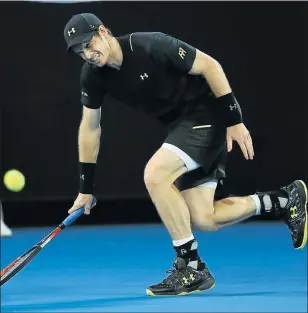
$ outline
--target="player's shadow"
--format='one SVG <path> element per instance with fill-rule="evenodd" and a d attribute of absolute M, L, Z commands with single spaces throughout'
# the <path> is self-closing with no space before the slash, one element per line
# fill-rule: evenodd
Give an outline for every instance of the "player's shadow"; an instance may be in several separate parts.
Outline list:
<path fill-rule="evenodd" d="M 268 296 L 276 294 L 278 294 L 278 292 L 241 292 L 243 293 L 235 292 L 212 292 L 208 293 L 193 293 L 188 296 L 197 297 L 205 297 L 203 296 L 212 297 L 231 297 L 250 296 Z"/>
<path fill-rule="evenodd" d="M 139 296 L 115 297 L 109 298 L 107 297 L 88 300 L 73 300 L 67 301 L 63 300 L 59 301 L 53 301 L 42 303 L 25 304 L 13 305 L 7 305 L 3 308 L 3 312 L 13 312 L 11 311 L 19 312 L 24 311 L 22 312 L 41 311 L 51 311 L 55 310 L 59 311 L 63 310 L 67 311 L 70 309 L 76 309 L 74 308 L 89 310 L 90 308 L 95 309 L 110 307 L 116 305 L 117 307 L 122 306 L 126 306 L 131 302 L 132 306 L 135 301 L 137 307 L 139 301 L 146 302 L 151 301 L 155 301 L 161 299 L 172 299 L 175 297 L 165 296 L 154 297 L 150 297 L 146 295 L 141 295 Z M 210 292 L 196 293 L 192 293 L 186 296 L 180 297 L 181 298 L 190 298 L 201 297 L 205 298 L 220 297 L 231 297 L 264 296 L 269 296 L 281 294 L 279 291 L 275 292 L 241 292 L 243 293 L 235 292 Z M 297 295 L 301 296 L 303 292 L 294 292 L 293 295 Z"/>
<path fill-rule="evenodd" d="M 257 292 L 225 292 L 207 291 L 209 292 L 193 293 L 188 296 L 191 297 L 239 297 L 244 296 L 242 297 L 253 296 L 270 296 L 274 295 L 278 296 L 282 296 L 285 294 L 290 296 L 290 292 L 276 291 L 267 291 L 261 292 L 263 291 Z M 302 296 L 307 294 L 303 291 L 295 291 L 297 292 L 292 292 L 292 296 Z"/>
<path fill-rule="evenodd" d="M 102 308 L 114 305 L 121 306 L 126 305 L 130 302 L 137 302 L 141 300 L 149 300 L 156 297 L 150 297 L 146 295 L 139 296 L 115 297 L 111 298 L 105 297 L 94 299 L 86 300 L 62 300 L 58 301 L 56 300 L 52 301 L 52 296 L 50 302 L 38 303 L 31 303 L 23 304 L 23 303 L 11 305 L 7 305 L 3 306 L 1 312 L 19 312 L 44 311 L 63 310 L 68 311 L 69 309 L 73 309 L 77 308 L 80 309 L 85 308 L 85 311 L 90 308 Z"/>

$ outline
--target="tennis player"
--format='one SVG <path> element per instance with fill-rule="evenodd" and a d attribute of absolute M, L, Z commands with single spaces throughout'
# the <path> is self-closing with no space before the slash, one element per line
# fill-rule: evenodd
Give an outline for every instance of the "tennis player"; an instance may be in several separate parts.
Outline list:
<path fill-rule="evenodd" d="M 101 134 L 101 108 L 105 95 L 109 94 L 119 100 L 157 119 L 168 127 L 168 135 L 162 145 L 147 163 L 144 173 L 145 184 L 151 198 L 163 222 L 170 234 L 176 254 L 174 268 L 162 282 L 147 288 L 147 295 L 180 295 L 213 288 L 215 281 L 208 268 L 199 256 L 197 242 L 193 234 L 191 225 L 205 231 L 212 231 L 247 219 L 255 215 L 274 214 L 283 219 L 290 230 L 294 248 L 300 249 L 305 246 L 307 238 L 307 190 L 303 181 L 297 181 L 273 191 L 260 193 L 245 197 L 232 197 L 216 202 L 214 198 L 215 190 L 225 176 L 226 154 L 232 150 L 233 141 L 238 143 L 246 160 L 251 160 L 255 157 L 251 135 L 244 124 L 240 106 L 235 97 L 221 65 L 214 58 L 184 42 L 169 35 L 158 32 L 136 32 L 119 37 L 115 37 L 94 14 L 84 13 L 73 16 L 65 26 L 64 33 L 68 51 L 86 60 L 81 71 L 81 102 L 83 106 L 83 115 L 79 130 L 80 192 L 69 213 L 83 206 L 89 215 L 94 191 L 94 178 Z"/>

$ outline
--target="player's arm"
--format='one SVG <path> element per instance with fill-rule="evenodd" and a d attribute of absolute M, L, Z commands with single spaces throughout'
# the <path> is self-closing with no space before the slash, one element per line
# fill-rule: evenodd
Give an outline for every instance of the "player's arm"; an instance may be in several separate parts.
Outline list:
<path fill-rule="evenodd" d="M 85 207 L 85 214 L 89 214 L 92 206 L 94 189 L 94 181 L 98 154 L 100 146 L 101 128 L 100 124 L 101 118 L 101 107 L 104 97 L 104 91 L 97 78 L 96 74 L 87 68 L 83 70 L 81 77 L 81 102 L 83 106 L 82 118 L 79 129 L 78 138 L 79 164 L 79 182 L 80 180 L 79 194 L 72 207 L 68 212 L 71 213 L 80 208 L 81 207 Z"/>
<path fill-rule="evenodd" d="M 232 141 L 235 140 L 239 145 L 246 159 L 253 159 L 254 155 L 254 151 L 251 137 L 249 132 L 243 123 L 241 108 L 239 104 L 235 98 L 223 69 L 219 62 L 210 56 L 196 49 L 196 55 L 191 69 L 188 73 L 195 75 L 203 75 L 207 81 L 212 91 L 217 98 L 217 103 L 214 108 L 221 117 L 227 127 L 227 137 L 228 151 L 232 151 Z"/>
<path fill-rule="evenodd" d="M 191 70 L 188 72 L 193 75 L 203 75 L 207 81 L 212 91 L 217 98 L 217 103 L 214 108 L 220 115 L 226 126 L 228 127 L 227 132 L 227 137 L 228 151 L 232 151 L 232 141 L 236 140 L 240 147 L 246 159 L 253 159 L 254 155 L 254 151 L 252 141 L 249 132 L 243 123 L 241 108 L 239 104 L 235 98 L 223 69 L 219 62 L 210 56 L 196 49 L 196 55 Z"/>
<path fill-rule="evenodd" d="M 197 49 L 196 50 L 195 58 L 192 65 L 189 74 L 196 75 L 201 75 L 205 78 L 217 100 L 217 104 L 215 107 L 227 127 L 230 127 L 239 124 L 243 122 L 241 109 L 239 104 L 235 98 L 227 78 L 222 67 L 219 62 L 212 57 Z"/>
<path fill-rule="evenodd" d="M 222 67 L 219 62 L 212 57 L 204 53 L 197 49 L 196 50 L 196 55 L 189 74 L 196 75 L 202 75 L 207 81 L 212 91 L 217 98 L 232 93 L 232 91 L 229 83 Z"/>
<path fill-rule="evenodd" d="M 79 163 L 86 163 L 95 164 L 97 161 L 97 157 L 99 152 L 101 131 L 100 123 L 101 117 L 101 108 L 97 109 L 91 109 L 83 106 L 83 111 L 82 118 L 79 129 L 78 143 L 79 147 Z"/>
<path fill-rule="evenodd" d="M 85 213 L 89 214 L 93 202 L 94 184 L 94 180 L 96 168 L 97 158 L 99 152 L 101 132 L 100 122 L 101 118 L 101 108 L 92 109 L 85 106 L 83 106 L 83 111 L 82 118 L 79 129 L 78 140 L 79 162 L 79 182 L 80 180 L 79 194 L 73 206 L 68 212 L 71 213 L 83 206 L 85 207 Z"/>

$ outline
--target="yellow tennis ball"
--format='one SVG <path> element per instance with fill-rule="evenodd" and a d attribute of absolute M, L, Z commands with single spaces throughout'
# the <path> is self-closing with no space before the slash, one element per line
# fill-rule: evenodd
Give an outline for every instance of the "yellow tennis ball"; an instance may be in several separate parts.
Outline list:
<path fill-rule="evenodd" d="M 22 190 L 24 188 L 25 184 L 25 176 L 19 171 L 15 169 L 14 169 L 7 171 L 4 176 L 4 184 L 8 190 L 12 191 L 13 192 L 18 192 Z"/>

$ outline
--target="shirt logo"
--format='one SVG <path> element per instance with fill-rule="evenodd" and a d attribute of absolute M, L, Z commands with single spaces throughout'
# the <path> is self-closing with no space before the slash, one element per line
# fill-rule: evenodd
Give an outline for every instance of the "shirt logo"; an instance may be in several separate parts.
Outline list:
<path fill-rule="evenodd" d="M 88 97 L 88 94 L 87 93 L 82 91 L 82 93 L 81 91 L 82 96 Z"/>
<path fill-rule="evenodd" d="M 70 35 L 71 37 L 71 34 L 76 32 L 75 28 L 73 28 L 67 32 L 69 37 Z"/>
<path fill-rule="evenodd" d="M 236 104 L 235 104 L 232 106 L 231 104 L 229 107 L 232 112 L 234 108 L 235 110 L 237 106 Z"/>
<path fill-rule="evenodd" d="M 186 55 L 186 51 L 182 48 L 180 46 L 178 54 L 182 59 L 184 59 Z"/>
<path fill-rule="evenodd" d="M 146 80 L 144 79 L 149 77 L 147 73 L 145 73 L 142 75 L 141 73 L 140 77 L 142 80 Z"/>

